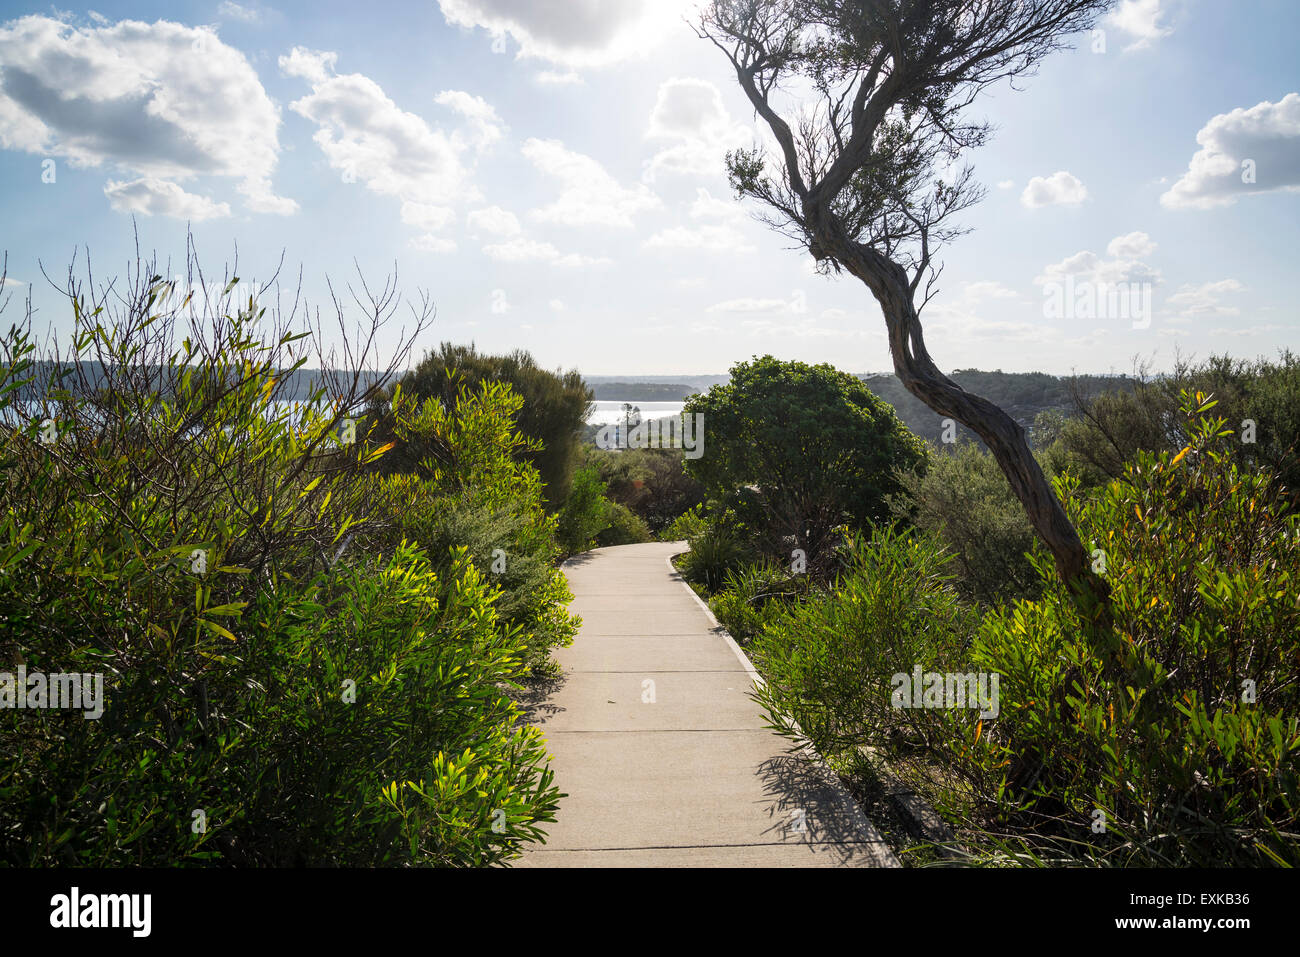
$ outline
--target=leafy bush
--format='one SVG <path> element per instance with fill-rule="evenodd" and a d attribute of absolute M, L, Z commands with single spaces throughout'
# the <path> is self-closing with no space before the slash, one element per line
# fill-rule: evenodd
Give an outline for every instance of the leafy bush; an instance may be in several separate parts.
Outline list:
<path fill-rule="evenodd" d="M 501 590 L 496 609 L 504 623 L 522 628 L 528 666 L 544 674 L 553 670 L 550 651 L 570 643 L 578 624 L 563 608 L 572 597 L 562 572 L 554 566 L 559 550 L 556 540 L 556 519 L 544 511 L 540 478 L 531 464 L 518 458 L 518 449 L 529 444 L 512 423 L 522 400 L 506 383 L 484 383 L 473 389 L 461 388 L 451 405 L 429 400 L 417 405 L 399 388 L 394 409 L 395 433 L 411 447 L 429 450 L 423 458 L 409 462 L 416 472 L 384 475 L 373 479 L 380 510 L 386 519 L 382 531 L 370 536 L 370 547 L 390 548 L 405 538 L 418 543 L 444 569 L 455 549 L 463 547 Z"/>
<path fill-rule="evenodd" d="M 754 504 L 743 515 L 766 555 L 784 561 L 795 547 L 803 551 L 810 574 L 819 579 L 828 575 L 842 526 L 860 530 L 888 517 L 887 497 L 900 491 L 895 470 L 919 466 L 929 456 L 926 444 L 903 425 L 890 406 L 872 394 L 860 380 L 825 364 L 813 366 L 766 356 L 732 366 L 730 383 L 689 398 L 684 412 L 703 416 L 706 453 L 685 463 L 712 500 L 727 501 L 738 495 Z"/>
<path fill-rule="evenodd" d="M 710 598 L 709 604 L 719 622 L 742 644 L 747 643 L 771 623 L 800 596 L 807 593 L 809 580 L 806 575 L 793 575 L 789 568 L 769 562 L 763 562 L 744 567 L 739 571 L 728 572 L 722 589 Z"/>
<path fill-rule="evenodd" d="M 686 472 L 684 452 L 679 449 L 630 449 L 615 451 L 601 451 L 589 446 L 586 450 L 587 463 L 595 467 L 606 484 L 606 494 L 611 502 L 625 506 L 642 520 L 652 532 L 659 532 L 688 510 L 703 503 L 703 488 Z"/>
<path fill-rule="evenodd" d="M 892 500 L 900 517 L 910 517 L 916 527 L 942 540 L 953 552 L 956 585 L 964 597 L 988 604 L 1019 598 L 1035 597 L 1041 584 L 1027 553 L 1033 549 L 1037 539 L 1022 507 L 992 455 L 972 443 L 964 443 L 952 453 L 933 456 L 925 472 L 912 471 L 899 476 L 907 494 Z"/>
<path fill-rule="evenodd" d="M 540 368 L 530 354 L 520 349 L 505 355 L 480 354 L 473 344 L 461 345 L 445 342 L 436 351 L 430 350 L 400 382 L 401 390 L 422 400 L 432 398 L 450 407 L 463 387 L 472 391 L 489 382 L 509 386 L 522 400 L 514 413 L 514 424 L 527 441 L 514 450 L 519 459 L 534 466 L 540 476 L 544 500 L 554 510 L 564 501 L 580 450 L 580 440 L 593 394 L 576 370 L 553 372 Z M 404 470 L 425 454 L 427 449 L 417 436 L 408 436 L 394 451 L 387 467 Z M 372 410 L 383 425 L 387 423 L 386 410 L 391 394 L 385 394 Z"/>
<path fill-rule="evenodd" d="M 658 534 L 659 541 L 671 542 L 687 540 L 701 533 L 705 529 L 707 523 L 702 513 L 702 508 L 698 506 L 687 510 L 676 518 Z"/>
<path fill-rule="evenodd" d="M 777 732 L 797 740 L 809 742 L 830 759 L 848 755 L 860 747 L 896 745 L 902 741 L 922 742 L 942 749 L 944 741 L 932 733 L 927 711 L 891 708 L 891 676 L 897 673 L 911 674 L 918 665 L 925 671 L 969 671 L 959 664 L 977 622 L 961 605 L 946 566 L 950 560 L 937 540 L 882 526 L 867 537 L 855 536 L 848 544 L 849 564 L 829 591 L 811 597 L 778 616 L 750 645 L 750 654 L 767 683 L 755 694 Z"/>
<path fill-rule="evenodd" d="M 527 674 L 530 641 L 519 626 L 500 622 L 495 605 L 501 594 L 462 548 L 439 570 L 410 542 L 367 551 L 384 537 L 394 502 L 366 468 L 386 451 L 346 416 L 366 403 L 383 377 L 360 389 L 361 375 L 326 376 L 296 408 L 281 400 L 284 383 L 305 359 L 298 336 L 276 324 L 267 343 L 257 333 L 262 312 L 221 303 L 222 314 L 197 316 L 159 305 L 162 282 L 149 268 L 133 283 L 100 297 L 87 303 L 73 288 L 73 360 L 37 362 L 28 330 L 14 327 L 0 341 L 0 447 L 5 497 L 0 522 L 0 656 L 30 672 L 103 674 L 103 717 L 89 721 L 74 711 L 0 710 L 0 862 L 25 865 L 312 864 L 487 864 L 508 859 L 553 816 L 557 795 L 537 733 L 522 727 L 508 691 Z M 452 483 L 495 472 L 489 459 L 452 462 L 436 480 Z M 490 416 L 472 415 L 444 430 L 479 437 Z"/>
<path fill-rule="evenodd" d="M 691 549 L 679 559 L 679 569 L 686 580 L 703 586 L 710 592 L 720 589 L 729 573 L 738 571 L 747 564 L 758 560 L 758 556 L 745 540 L 744 529 L 734 519 L 732 513 L 724 513 L 704 525 L 687 541 Z"/>
<path fill-rule="evenodd" d="M 1215 403 L 1199 395 L 1183 404 L 1186 445 L 1179 453 L 1142 454 L 1096 498 L 1081 496 L 1076 480 L 1060 480 L 1068 508 L 1106 561 L 1114 626 L 1101 643 L 1083 627 L 1062 589 L 1050 586 L 1041 600 L 1001 610 L 987 618 L 972 652 L 983 667 L 1003 673 L 1003 716 L 971 752 L 978 758 L 971 775 L 985 793 L 1001 795 L 1001 810 L 1056 816 L 1059 837 L 1088 841 L 1096 858 L 1124 863 L 1193 864 L 1300 862 L 1296 845 L 1300 700 L 1293 667 L 1300 650 L 1300 523 L 1266 471 L 1241 469 L 1226 421 L 1205 414 Z M 1093 834 L 1090 827 L 1099 808 L 1106 816 L 1106 834 Z M 1046 587 L 1053 579 L 1049 568 L 1040 568 Z"/>
<path fill-rule="evenodd" d="M 575 471 L 568 497 L 558 516 L 558 541 L 567 554 L 574 554 L 589 549 L 594 545 L 597 535 L 610 525 L 610 505 L 604 495 L 605 488 L 594 468 L 583 468 Z"/>
<path fill-rule="evenodd" d="M 609 525 L 597 534 L 596 541 L 597 546 L 607 546 L 642 543 L 652 541 L 652 535 L 645 522 L 625 506 L 611 501 L 608 512 Z"/>

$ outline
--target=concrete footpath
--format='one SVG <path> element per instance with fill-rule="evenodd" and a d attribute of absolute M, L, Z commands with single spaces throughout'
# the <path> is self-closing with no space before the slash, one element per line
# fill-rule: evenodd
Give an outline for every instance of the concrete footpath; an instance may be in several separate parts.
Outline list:
<path fill-rule="evenodd" d="M 514 866 L 650 867 L 655 866 L 898 866 L 897 859 L 832 772 L 807 757 L 787 753 L 788 742 L 764 727 L 764 713 L 748 695 L 756 676 L 751 665 L 668 563 L 669 556 L 686 550 L 686 543 L 652 543 L 596 549 L 570 560 L 563 568 L 576 597 L 570 609 L 584 620 L 572 646 L 556 653 L 565 674 L 545 698 L 528 703 L 530 719 L 547 737 L 557 787 L 565 793 L 545 844 L 535 844 Z"/>

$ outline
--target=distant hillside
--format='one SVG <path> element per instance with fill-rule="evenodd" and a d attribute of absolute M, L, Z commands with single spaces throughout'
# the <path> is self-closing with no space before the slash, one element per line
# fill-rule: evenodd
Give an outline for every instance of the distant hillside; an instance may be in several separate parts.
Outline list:
<path fill-rule="evenodd" d="M 1069 396 L 1072 380 L 1083 394 L 1090 395 L 1103 391 L 1132 389 L 1135 379 L 1126 375 L 1062 377 L 1043 373 L 1013 373 L 969 369 L 955 371 L 949 375 L 961 387 L 990 400 L 1006 411 L 1020 424 L 1029 429 L 1040 412 L 1052 410 L 1073 414 L 1073 405 Z M 597 399 L 633 401 L 674 401 L 730 380 L 727 375 L 708 376 L 585 376 Z M 906 390 L 894 373 L 856 373 L 871 391 L 892 405 L 909 429 L 932 442 L 938 442 L 942 432 L 942 418 Z M 960 441 L 973 440 L 974 436 L 965 427 L 958 427 L 957 435 Z"/>
<path fill-rule="evenodd" d="M 688 384 L 677 382 L 665 383 L 612 381 L 599 383 L 587 383 L 593 388 L 595 400 L 648 401 L 675 401 L 682 400 L 702 390 Z"/>
<path fill-rule="evenodd" d="M 1025 428 L 1030 428 L 1039 412 L 1050 410 L 1073 414 L 1073 405 L 1070 399 L 1070 384 L 1073 380 L 1083 394 L 1088 395 L 1103 391 L 1127 390 L 1132 388 L 1135 380 L 1130 376 L 1090 376 L 1060 377 L 1042 373 L 1007 373 L 999 371 L 957 370 L 948 376 L 965 390 L 987 399 L 1000 407 Z M 942 418 L 904 388 L 900 380 L 894 374 L 870 373 L 858 375 L 873 393 L 892 405 L 909 429 L 921 437 L 937 443 L 942 430 Z M 963 427 L 958 428 L 958 437 L 963 440 L 975 438 Z"/>

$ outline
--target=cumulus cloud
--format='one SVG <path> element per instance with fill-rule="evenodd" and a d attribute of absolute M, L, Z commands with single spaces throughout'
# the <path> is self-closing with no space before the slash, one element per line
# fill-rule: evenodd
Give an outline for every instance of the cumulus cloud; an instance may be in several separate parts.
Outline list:
<path fill-rule="evenodd" d="M 74 167 L 111 166 L 137 177 L 132 183 L 116 182 L 121 202 L 145 202 L 157 209 L 212 210 L 226 204 L 196 205 L 194 194 L 160 185 L 207 175 L 234 178 L 249 210 L 285 214 L 297 210 L 295 201 L 276 195 L 270 183 L 279 154 L 279 113 L 243 53 L 222 43 L 213 29 L 160 21 L 150 24 L 128 20 L 112 24 L 101 17 L 96 26 L 82 27 L 45 16 L 31 15 L 0 25 L 0 147 L 66 158 Z"/>
<path fill-rule="evenodd" d="M 451 240 L 434 238 L 433 233 L 446 227 L 455 218 L 455 205 L 481 198 L 472 181 L 473 160 L 504 137 L 505 128 L 493 107 L 480 97 L 463 91 L 449 90 L 437 94 L 434 101 L 459 117 L 464 128 L 445 129 L 432 126 L 422 117 L 400 108 L 376 82 L 361 74 L 336 74 L 337 53 L 296 47 L 278 60 L 284 74 L 305 79 L 313 92 L 291 103 L 289 108 L 319 127 L 313 137 L 331 167 L 341 171 L 346 182 L 359 182 L 372 192 L 399 199 L 402 221 L 426 232 L 411 243 L 424 251 L 445 252 L 455 248 Z"/>
<path fill-rule="evenodd" d="M 563 254 L 551 243 L 531 239 L 524 237 L 517 237 L 501 243 L 484 246 L 482 251 L 491 258 L 505 263 L 543 263 L 566 267 L 576 267 L 608 264 L 612 260 L 601 257 L 591 257 L 575 253 Z"/>
<path fill-rule="evenodd" d="M 725 153 L 752 140 L 752 134 L 742 126 L 734 122 L 726 109 L 719 89 L 712 83 L 701 78 L 671 78 L 660 85 L 648 122 L 646 138 L 666 143 L 646 164 L 644 179 L 653 181 L 660 175 L 720 175 L 725 172 Z"/>
<path fill-rule="evenodd" d="M 1144 48 L 1172 32 L 1172 28 L 1162 22 L 1167 13 L 1167 7 L 1162 6 L 1162 0 L 1121 0 L 1118 6 L 1113 9 L 1105 19 L 1105 24 L 1116 28 L 1134 37 L 1134 41 L 1124 49 L 1127 51 Z"/>
<path fill-rule="evenodd" d="M 1122 236 L 1118 236 L 1111 240 L 1107 247 L 1108 255 L 1121 259 L 1139 259 L 1150 255 L 1156 249 L 1156 244 L 1145 232 L 1135 231 Z"/>
<path fill-rule="evenodd" d="M 420 251 L 441 254 L 453 252 L 457 249 L 456 241 L 443 237 L 439 237 L 432 234 L 425 234 L 411 238 L 409 245 L 413 248 Z"/>
<path fill-rule="evenodd" d="M 1157 246 L 1143 233 L 1132 233 L 1112 239 L 1106 248 L 1112 259 L 1104 259 L 1090 250 L 1083 250 L 1056 263 L 1045 266 L 1043 273 L 1033 279 L 1036 284 L 1056 283 L 1071 278 L 1076 283 L 1089 282 L 1105 285 L 1120 283 L 1158 284 L 1162 281 L 1160 271 L 1141 261 L 1136 255 L 1148 255 Z M 1137 250 L 1146 250 L 1138 254 Z"/>
<path fill-rule="evenodd" d="M 196 221 L 229 216 L 231 211 L 228 203 L 215 201 L 203 196 L 189 193 L 173 182 L 147 177 L 130 182 L 120 182 L 109 180 L 103 190 L 113 209 L 123 212 L 169 216 L 175 218 Z"/>
<path fill-rule="evenodd" d="M 484 29 L 493 39 L 493 51 L 505 53 L 507 37 L 518 46 L 517 56 L 543 59 L 568 67 L 600 67 L 644 55 L 667 36 L 685 29 L 680 17 L 695 5 L 693 0 L 536 0 L 438 0 L 445 21 L 459 27 Z"/>
<path fill-rule="evenodd" d="M 787 300 L 772 298 L 757 298 L 747 297 L 723 301 L 710 306 L 705 311 L 709 313 L 751 313 L 782 312 L 786 311 L 790 304 Z"/>
<path fill-rule="evenodd" d="M 503 138 L 505 134 L 505 127 L 494 108 L 482 98 L 463 91 L 448 90 L 442 92 L 435 97 L 435 102 L 448 107 L 465 117 L 471 128 L 471 142 L 474 148 L 481 151 L 488 149 Z"/>
<path fill-rule="evenodd" d="M 579 85 L 583 83 L 581 75 L 574 71 L 562 71 L 542 70 L 535 74 L 534 80 L 541 85 L 557 86 L 570 85 Z"/>
<path fill-rule="evenodd" d="M 746 241 L 738 226 L 743 217 L 737 204 L 717 199 L 705 188 L 698 188 L 696 198 L 691 204 L 689 215 L 696 225 L 671 227 L 661 230 L 650 237 L 642 244 L 647 248 L 695 250 L 730 252 L 751 252 L 756 248 Z"/>
<path fill-rule="evenodd" d="M 512 237 L 522 234 L 522 227 L 515 214 L 498 206 L 493 206 L 472 211 L 467 216 L 467 225 L 475 234 L 505 237 Z"/>
<path fill-rule="evenodd" d="M 1300 93 L 1292 92 L 1276 103 L 1264 101 L 1248 109 L 1238 108 L 1229 113 L 1216 115 L 1198 133 L 1196 139 L 1201 148 L 1193 155 L 1187 171 L 1160 199 L 1162 206 L 1173 209 L 1203 209 L 1233 204 L 1242 193 L 1300 189 Z"/>
<path fill-rule="evenodd" d="M 1238 280 L 1230 278 L 1201 284 L 1187 284 L 1180 286 L 1179 290 L 1166 299 L 1165 306 L 1173 311 L 1179 318 L 1188 319 L 1204 316 L 1226 316 L 1239 314 L 1239 308 L 1222 302 L 1225 296 L 1243 291 L 1245 287 Z"/>
<path fill-rule="evenodd" d="M 1031 209 L 1053 205 L 1076 205 L 1083 202 L 1087 196 L 1087 189 L 1079 179 L 1067 171 L 1058 171 L 1047 177 L 1032 177 L 1021 194 L 1021 204 Z"/>
<path fill-rule="evenodd" d="M 562 193 L 555 201 L 531 213 L 539 221 L 570 225 L 600 225 L 620 227 L 631 227 L 636 214 L 661 207 L 660 199 L 642 184 L 624 187 L 594 159 L 566 148 L 560 141 L 533 138 L 526 141 L 522 150 L 525 157 L 540 171 L 560 181 Z"/>
<path fill-rule="evenodd" d="M 223 18 L 237 20 L 248 23 L 258 23 L 262 18 L 261 10 L 242 5 L 231 0 L 222 0 L 218 7 L 217 14 Z"/>

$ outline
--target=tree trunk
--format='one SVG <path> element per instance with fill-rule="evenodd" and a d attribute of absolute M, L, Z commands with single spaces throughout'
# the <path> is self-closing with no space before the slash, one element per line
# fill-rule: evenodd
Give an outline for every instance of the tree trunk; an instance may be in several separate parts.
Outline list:
<path fill-rule="evenodd" d="M 1085 622 L 1098 627 L 1109 625 L 1109 585 L 1091 571 L 1088 552 L 1028 445 L 1024 429 L 998 406 L 961 388 L 938 369 L 927 352 L 905 269 L 868 247 L 846 241 L 823 243 L 823 247 L 870 289 L 880 305 L 885 319 L 895 371 L 904 386 L 931 409 L 968 427 L 984 441 L 1007 478 L 1038 536 L 1052 553 L 1060 579 L 1067 585 Z"/>

